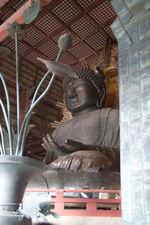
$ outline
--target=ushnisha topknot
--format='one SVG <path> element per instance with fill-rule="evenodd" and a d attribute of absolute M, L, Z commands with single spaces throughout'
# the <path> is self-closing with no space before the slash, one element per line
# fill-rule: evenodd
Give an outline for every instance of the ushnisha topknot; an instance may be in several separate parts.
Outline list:
<path fill-rule="evenodd" d="M 69 83 L 76 79 L 81 78 L 87 80 L 95 89 L 97 91 L 98 97 L 97 107 L 100 108 L 101 108 L 105 105 L 106 93 L 106 87 L 103 79 L 101 75 L 102 74 L 96 75 L 95 72 L 89 69 L 85 69 L 83 68 L 79 70 L 76 73 L 78 77 L 78 78 L 69 77 L 69 78 L 64 79 L 63 84 L 64 93 L 67 90 Z"/>

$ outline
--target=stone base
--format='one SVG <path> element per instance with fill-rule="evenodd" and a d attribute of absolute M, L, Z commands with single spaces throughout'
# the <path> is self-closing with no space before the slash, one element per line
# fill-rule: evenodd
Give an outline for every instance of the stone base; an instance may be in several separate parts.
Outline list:
<path fill-rule="evenodd" d="M 0 213 L 0 225 L 32 225 L 31 219 L 29 219 L 23 215 L 18 215 L 14 212 L 10 212 L 12 213 L 8 212 L 8 213 L 6 212 L 4 213 Z"/>
<path fill-rule="evenodd" d="M 60 218 L 59 219 L 55 219 L 55 218 L 51 216 L 47 216 L 47 219 L 49 223 L 60 225 L 78 225 L 110 225 L 122 225 L 121 218 L 122 217 L 103 217 L 95 216 L 97 217 L 81 216 L 60 216 Z M 35 224 L 33 220 L 33 225 L 37 224 L 36 223 Z"/>

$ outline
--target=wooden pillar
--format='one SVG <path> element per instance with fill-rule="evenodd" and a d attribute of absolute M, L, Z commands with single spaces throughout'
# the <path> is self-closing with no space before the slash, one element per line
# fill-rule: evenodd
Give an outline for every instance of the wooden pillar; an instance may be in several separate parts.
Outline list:
<path fill-rule="evenodd" d="M 112 25 L 111 27 L 118 41 L 119 53 L 119 81 L 120 103 L 120 110 L 121 148 L 121 178 L 122 200 L 122 225 L 150 225 L 150 9 L 150 5 L 149 1 L 143 0 L 112 0 L 111 3 L 117 13 L 118 17 Z"/>

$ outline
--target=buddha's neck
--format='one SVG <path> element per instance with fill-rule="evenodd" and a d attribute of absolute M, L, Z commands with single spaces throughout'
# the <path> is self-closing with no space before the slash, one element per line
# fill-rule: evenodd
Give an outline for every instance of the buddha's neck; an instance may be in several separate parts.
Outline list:
<path fill-rule="evenodd" d="M 74 113 L 72 113 L 73 118 L 74 117 L 84 114 L 84 113 L 94 111 L 99 109 L 95 106 L 96 107 L 91 107 L 87 109 L 82 110 L 82 111 Z"/>

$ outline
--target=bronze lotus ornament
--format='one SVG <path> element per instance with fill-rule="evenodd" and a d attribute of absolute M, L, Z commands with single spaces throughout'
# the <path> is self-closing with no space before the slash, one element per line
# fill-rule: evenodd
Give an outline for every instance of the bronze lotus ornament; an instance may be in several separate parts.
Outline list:
<path fill-rule="evenodd" d="M 12 24 L 8 24 L 7 29 L 8 27 L 8 33 L 11 37 L 15 39 L 16 59 L 16 83 L 17 113 L 17 139 L 16 148 L 14 149 L 12 130 L 11 116 L 10 114 L 11 110 L 10 107 L 10 103 L 8 91 L 5 81 L 1 73 L 0 74 L 0 78 L 4 88 L 6 98 L 7 106 L 6 110 L 3 102 L 1 98 L 0 101 L 0 105 L 2 110 L 6 125 L 8 135 L 9 147 L 9 154 L 11 155 L 22 156 L 23 154 L 24 146 L 30 119 L 31 117 L 32 112 L 34 108 L 46 94 L 49 90 L 51 87 L 56 74 L 52 71 L 48 70 L 39 83 L 34 93 L 29 109 L 24 118 L 22 125 L 20 125 L 20 101 L 19 86 L 19 82 L 18 61 L 18 39 L 22 38 L 24 34 L 24 29 L 23 31 L 22 26 L 15 22 Z M 59 48 L 60 48 L 56 61 L 58 61 L 64 51 L 70 48 L 72 44 L 72 40 L 70 34 L 65 34 L 60 37 L 58 43 L 59 41 Z M 0 135 L 1 139 L 0 144 L 0 151 L 1 155 L 5 155 L 6 153 L 5 143 L 4 138 L 4 134 L 2 126 L 0 124 Z M 48 84 L 46 88 L 41 95 L 37 97 L 38 92 L 41 86 L 47 77 L 50 77 L 50 79 Z M 50 74 L 50 72 L 53 72 L 52 77 Z M 52 67 L 55 67 L 55 62 L 53 62 L 54 66 Z M 45 62 L 46 60 L 40 59 Z M 73 70 L 72 73 L 74 73 Z M 7 153 L 8 155 L 8 150 Z"/>
<path fill-rule="evenodd" d="M 42 174 L 44 170 L 44 163 L 34 159 L 28 157 L 24 157 L 23 155 L 25 140 L 27 135 L 29 124 L 33 109 L 40 101 L 44 97 L 51 87 L 54 79 L 55 78 L 55 74 L 50 75 L 50 71 L 47 71 L 39 83 L 34 93 L 29 109 L 26 114 L 21 125 L 20 122 L 20 102 L 19 73 L 18 66 L 19 68 L 18 53 L 18 39 L 22 38 L 24 31 L 22 31 L 22 26 L 16 23 L 8 24 L 8 32 L 11 37 L 15 39 L 16 65 L 16 97 L 17 119 L 17 133 L 15 133 L 12 125 L 11 116 L 11 110 L 9 94 L 5 80 L 2 74 L 0 72 L 0 79 L 2 83 L 4 90 L 6 98 L 6 108 L 1 98 L 0 100 L 0 104 L 6 125 L 6 129 L 3 128 L 1 124 L 0 125 L 0 190 L 1 195 L 0 202 L 0 225 L 6 224 L 9 225 L 32 225 L 30 215 L 26 215 L 25 212 L 20 210 L 20 207 L 25 189 L 29 180 L 35 176 Z M 39 90 L 44 81 L 49 77 L 49 82 L 46 88 L 39 97 L 37 95 Z M 67 40 L 66 42 L 65 49 L 61 48 L 56 59 L 58 61 L 63 52 L 63 51 L 67 49 Z M 70 46 L 70 41 L 71 37 L 69 35 L 69 48 Z M 63 43 L 65 41 L 63 35 Z M 59 41 L 61 44 L 61 36 Z"/>

